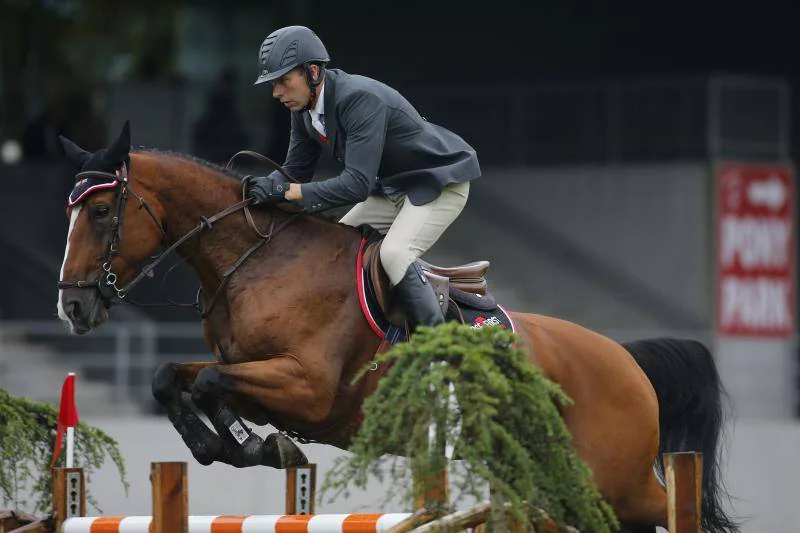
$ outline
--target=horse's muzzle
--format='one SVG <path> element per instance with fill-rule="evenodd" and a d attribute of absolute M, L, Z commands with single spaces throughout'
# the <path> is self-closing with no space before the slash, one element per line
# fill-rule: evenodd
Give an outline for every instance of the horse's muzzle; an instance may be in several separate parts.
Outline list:
<path fill-rule="evenodd" d="M 108 315 L 107 310 L 97 290 L 91 290 L 69 289 L 64 291 L 62 304 L 64 311 L 70 323 L 71 329 L 73 333 L 80 335 L 86 334 L 96 327 L 102 324 L 106 320 Z"/>

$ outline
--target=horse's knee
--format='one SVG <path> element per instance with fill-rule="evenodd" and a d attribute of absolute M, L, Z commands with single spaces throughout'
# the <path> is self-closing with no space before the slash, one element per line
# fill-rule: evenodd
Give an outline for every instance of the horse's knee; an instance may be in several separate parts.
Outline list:
<path fill-rule="evenodd" d="M 160 404 L 165 405 L 176 402 L 180 397 L 180 390 L 176 384 L 177 372 L 175 363 L 168 362 L 160 365 L 153 374 L 152 386 L 152 393 L 154 397 Z"/>
<path fill-rule="evenodd" d="M 198 373 L 192 386 L 191 396 L 193 402 L 202 407 L 204 403 L 208 401 L 209 398 L 218 396 L 221 390 L 221 374 L 215 366 L 211 366 L 202 370 Z"/>

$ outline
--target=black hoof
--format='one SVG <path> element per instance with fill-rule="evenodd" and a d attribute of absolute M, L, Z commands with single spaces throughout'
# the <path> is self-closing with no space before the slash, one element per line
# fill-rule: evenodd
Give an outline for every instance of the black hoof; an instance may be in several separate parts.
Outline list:
<path fill-rule="evenodd" d="M 308 464 L 308 460 L 306 456 L 294 442 L 284 434 L 278 433 L 272 433 L 265 438 L 265 449 L 271 453 L 265 453 L 263 465 L 270 466 L 277 468 L 284 469 Z"/>

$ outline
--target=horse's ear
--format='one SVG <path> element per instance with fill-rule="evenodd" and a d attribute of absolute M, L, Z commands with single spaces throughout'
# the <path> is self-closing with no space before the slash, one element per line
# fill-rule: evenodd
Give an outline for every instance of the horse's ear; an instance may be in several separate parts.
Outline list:
<path fill-rule="evenodd" d="M 122 128 L 122 130 L 119 136 L 109 148 L 107 154 L 107 158 L 111 161 L 119 163 L 125 161 L 128 157 L 130 149 L 130 128 L 129 121 L 126 120 Z"/>
<path fill-rule="evenodd" d="M 67 157 L 73 164 L 76 168 L 81 168 L 86 161 L 92 154 L 89 152 L 81 148 L 76 144 L 62 135 L 59 135 L 59 139 Z"/>

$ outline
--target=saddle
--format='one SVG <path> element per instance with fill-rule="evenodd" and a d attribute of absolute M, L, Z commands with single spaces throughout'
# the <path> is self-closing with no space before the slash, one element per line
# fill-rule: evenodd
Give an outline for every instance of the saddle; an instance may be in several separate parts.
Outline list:
<path fill-rule="evenodd" d="M 434 289 L 443 313 L 446 317 L 452 304 L 463 304 L 474 309 L 485 310 L 494 310 L 497 306 L 495 299 L 488 291 L 485 276 L 491 262 L 484 260 L 476 261 L 453 267 L 442 267 L 418 259 L 417 262 Z M 406 323 L 405 313 L 399 305 L 395 305 L 394 294 L 391 284 L 381 264 L 379 251 L 382 238 L 368 244 L 364 252 L 362 266 L 369 280 L 373 295 L 385 317 L 393 324 L 400 326 Z"/>

